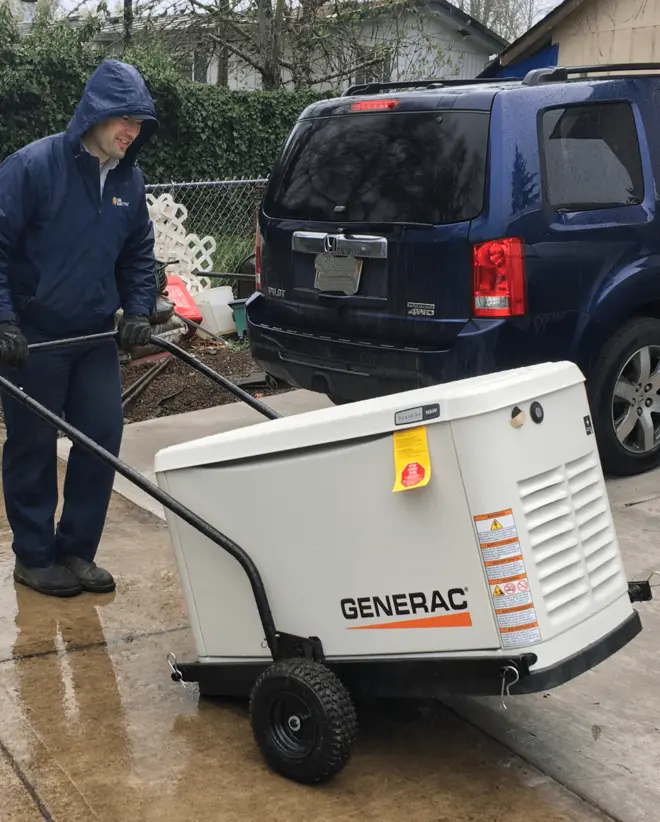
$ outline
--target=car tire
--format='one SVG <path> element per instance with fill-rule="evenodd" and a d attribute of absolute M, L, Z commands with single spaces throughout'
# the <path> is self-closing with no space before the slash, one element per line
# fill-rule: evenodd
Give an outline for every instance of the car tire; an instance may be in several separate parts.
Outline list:
<path fill-rule="evenodd" d="M 602 466 L 606 473 L 621 476 L 643 473 L 660 465 L 660 320 L 648 317 L 639 317 L 626 322 L 606 343 L 588 377 L 588 392 Z"/>
<path fill-rule="evenodd" d="M 345 399 L 338 395 L 334 394 L 326 394 L 328 398 L 333 405 L 338 406 L 346 404 L 349 404 L 353 402 L 352 400 Z"/>

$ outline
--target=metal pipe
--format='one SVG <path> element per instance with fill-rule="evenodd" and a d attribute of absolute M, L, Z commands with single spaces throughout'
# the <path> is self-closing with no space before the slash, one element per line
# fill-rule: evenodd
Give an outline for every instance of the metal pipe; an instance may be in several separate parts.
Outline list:
<path fill-rule="evenodd" d="M 28 395 L 20 388 L 0 375 L 0 390 L 4 391 L 16 401 L 65 434 L 77 445 L 92 453 L 192 527 L 228 553 L 237 560 L 247 575 L 251 585 L 266 640 L 271 653 L 275 657 L 277 644 L 277 634 L 270 606 L 263 581 L 256 565 L 249 555 L 239 546 L 229 538 L 188 508 L 155 485 L 131 467 L 99 445 L 65 420 L 55 414 Z"/>
<path fill-rule="evenodd" d="M 117 336 L 117 330 L 90 335 L 53 340 L 29 344 L 27 348 L 31 351 L 40 350 L 49 350 L 93 343 L 98 342 L 114 340 Z"/>
<path fill-rule="evenodd" d="M 193 355 L 169 341 L 153 336 L 151 340 L 151 344 L 174 355 L 193 368 L 206 376 L 218 385 L 226 390 L 269 419 L 278 419 L 282 416 L 264 403 L 260 401 L 200 361 Z"/>
<path fill-rule="evenodd" d="M 256 179 L 241 179 L 231 180 L 190 182 L 186 183 L 176 182 L 146 185 L 144 189 L 148 192 L 160 191 L 170 189 L 191 190 L 206 187 L 220 188 L 233 186 L 262 184 L 264 185 L 268 182 L 268 178 L 258 178 Z"/>
<path fill-rule="evenodd" d="M 229 343 L 221 337 L 212 332 L 209 331 L 190 319 L 178 314 L 176 315 L 187 325 L 191 328 L 195 329 L 200 330 L 216 341 L 222 343 L 226 347 L 230 347 Z"/>
<path fill-rule="evenodd" d="M 235 384 L 206 365 L 184 349 L 165 339 L 152 335 L 149 344 L 173 355 L 194 369 L 206 376 L 218 385 L 244 402 L 270 420 L 279 419 L 281 415 L 265 404 L 261 402 Z M 97 334 L 63 339 L 32 344 L 28 346 L 29 350 L 48 350 L 76 345 L 80 345 L 114 339 L 118 336 L 116 331 Z"/>
<path fill-rule="evenodd" d="M 172 356 L 168 355 L 162 362 L 154 364 L 149 370 L 135 381 L 122 395 L 122 403 L 125 408 L 129 403 L 134 402 L 144 391 L 164 370 L 171 361 Z"/>

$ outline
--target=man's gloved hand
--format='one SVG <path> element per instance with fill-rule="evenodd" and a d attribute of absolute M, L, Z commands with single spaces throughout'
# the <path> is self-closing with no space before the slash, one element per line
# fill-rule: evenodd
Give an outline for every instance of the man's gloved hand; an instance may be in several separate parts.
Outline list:
<path fill-rule="evenodd" d="M 154 326 L 161 325 L 170 321 L 174 313 L 175 306 L 174 303 L 163 295 L 158 295 L 155 309 L 149 319 L 151 325 Z"/>
<path fill-rule="evenodd" d="M 118 339 L 120 347 L 125 350 L 144 346 L 149 344 L 152 333 L 152 329 L 148 316 L 125 316 L 119 321 L 118 334 Z"/>
<path fill-rule="evenodd" d="M 7 366 L 18 368 L 22 367 L 26 363 L 28 356 L 28 343 L 20 328 L 12 322 L 0 323 L 0 363 Z"/>

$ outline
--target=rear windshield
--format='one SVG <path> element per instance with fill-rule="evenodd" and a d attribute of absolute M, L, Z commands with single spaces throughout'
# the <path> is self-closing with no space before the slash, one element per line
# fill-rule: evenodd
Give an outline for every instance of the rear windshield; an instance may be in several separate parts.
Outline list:
<path fill-rule="evenodd" d="M 479 214 L 483 206 L 488 140 L 489 115 L 484 112 L 434 112 L 416 113 L 358 113 L 301 121 L 294 130 L 269 185 L 264 204 L 265 212 L 273 217 L 328 222 L 422 223 L 435 225 L 470 220 Z"/>

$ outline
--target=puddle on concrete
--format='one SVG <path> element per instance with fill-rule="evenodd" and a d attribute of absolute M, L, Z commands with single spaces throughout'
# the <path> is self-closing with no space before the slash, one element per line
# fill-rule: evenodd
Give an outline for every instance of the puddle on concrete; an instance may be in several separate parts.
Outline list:
<path fill-rule="evenodd" d="M 200 700 L 195 686 L 183 689 L 171 682 L 165 656 L 172 650 L 181 658 L 194 657 L 171 547 L 164 524 L 115 498 L 99 559 L 117 575 L 117 593 L 98 597 L 86 594 L 68 601 L 45 598 L 13 583 L 9 534 L 0 530 L 0 661 L 0 780 L 4 789 L 0 817 L 16 822 L 50 819 L 56 822 L 124 822 L 130 818 L 152 822 L 215 822 L 289 822 L 293 820 L 381 822 L 587 822 L 599 817 L 496 744 L 438 705 L 372 704 L 361 713 L 361 736 L 355 755 L 343 773 L 329 786 L 313 789 L 287 782 L 267 770 L 252 740 L 245 701 Z"/>

